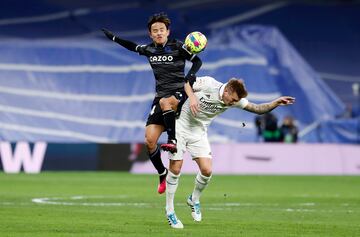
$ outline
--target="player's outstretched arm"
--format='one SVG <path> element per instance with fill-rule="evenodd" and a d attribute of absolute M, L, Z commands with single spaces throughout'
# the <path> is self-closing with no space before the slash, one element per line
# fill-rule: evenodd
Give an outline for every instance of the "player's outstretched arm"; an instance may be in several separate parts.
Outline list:
<path fill-rule="evenodd" d="M 245 110 L 254 113 L 259 114 L 263 114 L 271 111 L 277 107 L 279 106 L 290 105 L 296 102 L 294 97 L 286 96 L 282 96 L 272 101 L 272 102 L 260 104 L 256 104 L 249 102 L 245 108 L 243 109 Z"/>
<path fill-rule="evenodd" d="M 111 31 L 108 30 L 103 28 L 102 30 L 107 37 L 111 40 L 119 44 L 127 49 L 131 51 L 137 52 L 137 50 L 136 50 L 138 45 L 133 42 L 119 38 L 119 37 L 114 35 Z"/>

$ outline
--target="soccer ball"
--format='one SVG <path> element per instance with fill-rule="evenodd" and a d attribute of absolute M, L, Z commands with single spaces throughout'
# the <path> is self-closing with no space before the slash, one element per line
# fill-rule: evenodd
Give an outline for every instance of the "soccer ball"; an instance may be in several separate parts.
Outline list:
<path fill-rule="evenodd" d="M 185 40 L 185 45 L 190 52 L 195 54 L 199 53 L 205 49 L 207 44 L 207 39 L 203 33 L 195 31 L 188 34 Z"/>

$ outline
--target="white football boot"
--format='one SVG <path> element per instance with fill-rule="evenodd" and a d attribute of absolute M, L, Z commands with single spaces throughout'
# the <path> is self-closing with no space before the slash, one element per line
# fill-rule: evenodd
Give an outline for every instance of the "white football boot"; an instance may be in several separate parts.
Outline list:
<path fill-rule="evenodd" d="M 166 216 L 170 226 L 173 228 L 177 229 L 181 229 L 184 228 L 184 227 L 181 221 L 179 220 L 174 212 L 167 214 L 166 215 Z"/>
<path fill-rule="evenodd" d="M 199 222 L 202 220 L 202 215 L 200 209 L 200 202 L 198 202 L 196 203 L 192 201 L 192 195 L 190 195 L 187 200 L 187 203 L 189 207 L 190 207 L 192 212 L 191 211 L 192 218 L 193 216 L 194 221 Z"/>

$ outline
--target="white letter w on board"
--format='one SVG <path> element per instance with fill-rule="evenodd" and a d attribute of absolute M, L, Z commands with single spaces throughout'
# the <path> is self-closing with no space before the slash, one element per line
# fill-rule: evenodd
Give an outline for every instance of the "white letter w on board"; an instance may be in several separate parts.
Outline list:
<path fill-rule="evenodd" d="M 31 153 L 30 145 L 26 142 L 19 142 L 15 144 L 14 154 L 12 151 L 11 143 L 7 142 L 0 142 L 0 152 L 3 169 L 5 173 L 19 173 L 21 170 L 21 166 L 23 166 L 24 172 L 29 173 L 39 173 L 41 170 L 47 146 L 46 142 L 38 142 L 34 143 L 33 152 Z"/>

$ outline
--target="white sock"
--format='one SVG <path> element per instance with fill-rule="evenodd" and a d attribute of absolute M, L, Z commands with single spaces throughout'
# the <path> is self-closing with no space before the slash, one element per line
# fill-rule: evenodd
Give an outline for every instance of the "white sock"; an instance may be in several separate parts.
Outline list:
<path fill-rule="evenodd" d="M 166 178 L 166 186 L 167 184 L 166 191 L 166 210 L 167 214 L 170 213 L 174 212 L 174 199 L 175 193 L 177 189 L 178 185 L 178 181 L 180 176 L 180 174 L 176 175 L 174 174 L 169 170 L 167 175 Z"/>
<path fill-rule="evenodd" d="M 195 180 L 195 186 L 192 195 L 192 201 L 195 202 L 199 202 L 200 197 L 202 192 L 207 186 L 211 178 L 211 176 L 208 177 L 203 175 L 199 172 L 196 177 Z"/>

